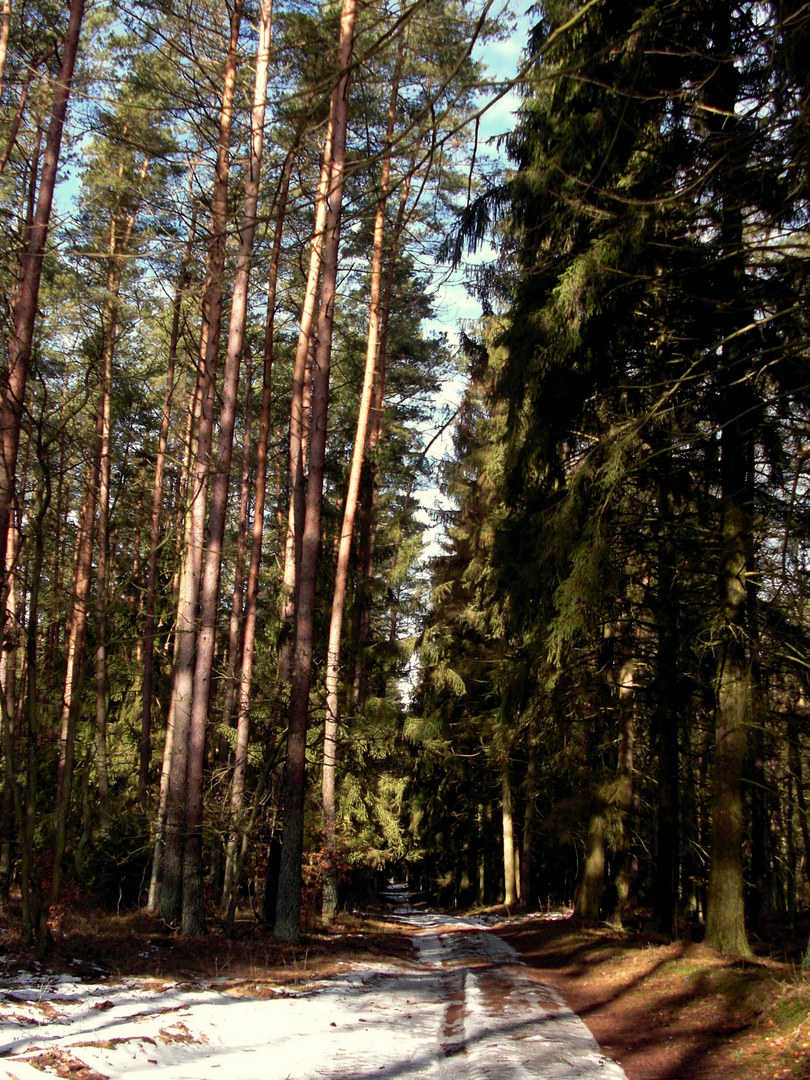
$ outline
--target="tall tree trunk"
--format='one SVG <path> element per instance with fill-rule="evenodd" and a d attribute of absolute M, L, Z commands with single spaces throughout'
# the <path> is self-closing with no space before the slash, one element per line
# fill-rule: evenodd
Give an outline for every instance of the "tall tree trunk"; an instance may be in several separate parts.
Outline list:
<path fill-rule="evenodd" d="M 17 809 L 20 835 L 21 881 L 23 936 L 29 943 L 39 931 L 42 900 L 39 881 L 34 878 L 34 851 L 38 790 L 38 751 L 39 711 L 37 697 L 37 663 L 39 595 L 45 551 L 44 522 L 51 501 L 51 481 L 49 469 L 40 451 L 41 475 L 37 486 L 31 520 L 33 528 L 33 556 L 31 565 L 28 619 L 26 630 L 26 669 L 25 710 L 27 749 L 24 814 L 19 804 Z"/>
<path fill-rule="evenodd" d="M 109 786 L 107 756 L 108 689 L 107 682 L 107 616 L 111 455 L 111 423 L 112 373 L 118 327 L 118 309 L 121 278 L 120 256 L 127 254 L 140 203 L 139 192 L 135 205 L 125 220 L 119 237 L 116 225 L 116 214 L 112 215 L 110 227 L 107 290 L 102 321 L 101 392 L 99 411 L 101 429 L 99 450 L 98 533 L 96 614 L 96 764 L 98 786 L 100 832 L 105 836 L 109 827 Z M 147 156 L 138 172 L 141 184 L 146 176 L 150 161 Z M 123 164 L 119 170 L 119 180 L 123 174 Z"/>
<path fill-rule="evenodd" d="M 405 220 L 405 213 L 414 171 L 412 165 L 403 181 L 398 209 L 388 253 L 388 263 L 381 307 L 379 349 L 371 405 L 366 447 L 367 477 L 360 528 L 357 609 L 354 631 L 355 646 L 354 701 L 355 712 L 362 711 L 367 696 L 368 684 L 365 651 L 369 639 L 371 620 L 371 603 L 370 590 L 374 572 L 374 561 L 376 549 L 379 470 L 377 450 L 382 431 L 387 365 L 387 341 L 392 292 L 400 238 Z"/>
<path fill-rule="evenodd" d="M 657 625 L 657 649 L 655 687 L 655 709 L 652 722 L 653 734 L 657 741 L 657 853 L 653 897 L 653 925 L 660 933 L 674 937 L 678 932 L 678 905 L 680 812 L 679 799 L 679 732 L 678 621 L 676 587 L 673 498 L 669 484 L 662 480 L 658 493 L 658 578 L 656 619 Z"/>
<path fill-rule="evenodd" d="M 200 625 L 197 641 L 189 735 L 183 878 L 182 930 L 185 935 L 205 933 L 202 866 L 203 777 L 206 727 L 219 616 L 219 587 L 242 353 L 244 349 L 249 280 L 256 226 L 264 130 L 265 105 L 270 52 L 272 0 L 263 0 L 260 11 L 259 37 L 253 106 L 251 116 L 251 149 L 240 236 L 222 388 L 219 433 L 208 525 L 208 540 L 200 592 Z"/>
<path fill-rule="evenodd" d="M 522 901 L 530 908 L 534 907 L 536 899 L 533 883 L 533 848 L 535 813 L 535 806 L 537 795 L 537 778 L 538 770 L 536 721 L 531 720 L 527 734 L 528 742 L 528 761 L 525 781 L 523 786 L 524 796 L 524 815 L 522 841 L 522 855 L 520 865 L 521 882 L 520 893 Z"/>
<path fill-rule="evenodd" d="M 344 177 L 350 71 L 355 19 L 355 0 L 342 0 L 338 69 L 340 76 L 333 98 L 334 133 L 323 259 L 323 273 L 318 320 L 317 346 L 313 371 L 310 458 L 295 628 L 295 645 L 291 688 L 284 791 L 284 826 L 275 933 L 280 940 L 297 941 L 300 935 L 301 871 L 305 782 L 306 737 L 311 679 L 316 582 L 322 508 L 333 319 L 338 265 L 341 208 Z"/>
<path fill-rule="evenodd" d="M 79 711 L 83 678 L 84 647 L 89 610 L 92 569 L 93 538 L 98 494 L 103 423 L 100 401 L 96 417 L 92 460 L 89 464 L 80 514 L 75 556 L 71 611 L 68 623 L 67 658 L 62 705 L 56 800 L 56 818 L 53 847 L 53 865 L 51 887 L 41 908 L 39 925 L 36 931 L 38 950 L 43 953 L 50 939 L 47 921 L 51 907 L 57 898 L 61 884 L 62 862 L 66 848 L 75 750 L 75 732 Z"/>
<path fill-rule="evenodd" d="M 501 806 L 503 849 L 504 893 L 504 905 L 509 906 L 514 905 L 517 901 L 514 833 L 513 814 L 513 804 L 509 758 L 507 757 L 501 762 Z"/>
<path fill-rule="evenodd" d="M 116 331 L 116 301 L 117 285 L 114 265 L 109 270 L 107 303 L 105 312 L 99 411 L 101 430 L 100 449 L 97 534 L 98 538 L 96 611 L 96 632 L 97 636 L 95 661 L 96 677 L 96 767 L 98 783 L 99 823 L 102 836 L 107 833 L 109 826 L 109 788 L 107 758 L 107 652 L 106 637 L 107 609 L 110 488 L 111 466 L 110 452 L 112 364 Z M 115 222 L 111 226 L 111 249 L 114 257 L 115 239 Z"/>
<path fill-rule="evenodd" d="M 400 74 L 404 55 L 405 34 L 402 28 L 399 37 L 388 112 L 386 140 L 382 158 L 380 184 L 374 225 L 370 273 L 370 305 L 364 375 L 342 524 L 340 532 L 328 639 L 325 682 L 326 700 L 322 777 L 324 865 L 322 915 L 330 923 L 337 912 L 337 893 L 336 810 L 335 801 L 337 742 L 339 722 L 340 651 L 345 600 L 349 574 L 350 554 L 366 444 L 381 329 L 383 248 L 386 209 L 389 191 L 391 158 Z"/>
<path fill-rule="evenodd" d="M 1 101 L 4 87 L 4 77 L 10 32 L 11 17 L 12 9 L 11 0 L 2 0 L 2 7 L 0 10 L 0 99 Z"/>
<path fill-rule="evenodd" d="M 216 392 L 216 373 L 223 306 L 223 286 L 227 232 L 230 141 L 236 79 L 238 40 L 244 0 L 235 0 L 230 19 L 230 36 L 224 67 L 215 174 L 211 202 L 211 233 L 203 297 L 199 364 L 195 397 L 199 416 L 193 465 L 189 475 L 188 512 L 184 565 L 177 614 L 172 694 L 172 757 L 169 773 L 162 886 L 160 896 L 160 913 L 169 922 L 182 916 L 184 933 L 204 932 L 197 822 L 201 822 L 204 733 L 192 728 L 197 617 L 201 581 L 209 468 L 212 454 Z M 186 873 L 190 895 L 186 896 Z"/>
<path fill-rule="evenodd" d="M 238 884 L 237 859 L 240 821 L 244 795 L 249 739 L 250 713 L 250 697 L 254 670 L 259 580 L 267 483 L 268 451 L 272 412 L 273 343 L 277 285 L 283 231 L 291 176 L 298 149 L 297 137 L 287 156 L 282 174 L 277 204 L 275 228 L 269 271 L 263 355 L 263 380 L 257 451 L 255 495 L 250 554 L 245 597 L 244 627 L 238 699 L 237 729 L 231 789 L 230 813 L 231 825 L 228 842 L 222 903 L 224 913 L 230 913 L 233 908 L 233 897 Z"/>
<path fill-rule="evenodd" d="M 0 407 L 0 567 L 5 567 L 9 521 L 15 482 L 17 457 L 28 370 L 32 349 L 42 269 L 47 241 L 62 138 L 86 0 L 72 0 L 67 31 L 64 39 L 40 178 L 35 214 L 22 257 L 18 284 L 10 300 L 10 329 L 8 339 L 8 364 Z"/>
<path fill-rule="evenodd" d="M 750 714 L 750 665 L 746 647 L 747 584 L 752 568 L 752 512 L 748 471 L 753 419 L 751 392 L 745 380 L 745 362 L 737 331 L 752 321 L 740 307 L 740 296 L 745 296 L 742 211 L 739 203 L 727 194 L 728 177 L 736 159 L 734 144 L 737 77 L 731 43 L 730 3 L 718 4 L 713 37 L 718 65 L 707 87 L 707 99 L 716 112 L 710 118 L 722 164 L 717 173 L 721 195 L 720 247 L 716 268 L 720 326 L 724 332 L 721 360 L 721 429 L 722 563 L 720 569 L 720 601 L 724 627 L 718 655 L 716 720 L 712 791 L 712 849 L 705 942 L 720 951 L 742 956 L 750 954 L 744 919 L 744 805 L 742 785 L 747 749 L 747 726 Z"/>
<path fill-rule="evenodd" d="M 630 655 L 624 658 L 621 666 L 618 689 L 619 743 L 616 786 L 613 802 L 619 814 L 621 834 L 615 844 L 615 870 L 613 882 L 615 893 L 614 911 L 608 913 L 610 922 L 618 928 L 622 928 L 622 914 L 626 905 L 632 878 L 632 866 L 633 858 L 630 843 L 630 822 L 633 800 L 635 726 L 635 714 L 634 657 Z"/>
<path fill-rule="evenodd" d="M 5 638 L 0 659 L 0 693 L 3 697 L 2 720 L 2 746 L 5 766 L 0 823 L 0 887 L 7 888 L 11 879 L 17 766 L 18 723 L 17 694 L 19 621 L 18 601 L 19 597 L 19 572 L 18 565 L 22 535 L 16 521 L 16 513 L 12 513 L 10 519 L 11 535 L 8 542 L 6 554 L 6 615 Z"/>
<path fill-rule="evenodd" d="M 308 423 L 308 372 L 311 368 L 311 353 L 313 342 L 313 326 L 317 305 L 327 214 L 327 196 L 330 192 L 334 127 L 334 94 L 325 136 L 323 156 L 314 209 L 314 225 L 310 245 L 310 261 L 299 326 L 299 333 L 293 372 L 289 435 L 289 502 L 284 550 L 280 637 L 277 673 L 280 682 L 289 682 L 292 666 L 292 651 L 306 499 L 306 447 Z"/>
<path fill-rule="evenodd" d="M 232 727 L 234 706 L 238 696 L 238 681 L 241 664 L 241 654 L 243 634 L 244 594 L 247 553 L 247 536 L 249 520 L 252 432 L 252 354 L 247 346 L 247 366 L 245 376 L 245 411 L 240 482 L 240 498 L 237 525 L 237 541 L 228 635 L 228 656 L 225 674 L 221 724 L 225 727 Z M 227 754 L 220 753 L 221 764 L 227 763 Z"/>
<path fill-rule="evenodd" d="M 175 384 L 175 372 L 180 332 L 181 317 L 196 230 L 198 203 L 192 199 L 192 210 L 188 237 L 178 277 L 173 303 L 165 389 L 155 466 L 150 523 L 150 534 L 144 612 L 143 665 L 141 728 L 139 747 L 138 805 L 142 814 L 146 815 L 151 757 L 152 707 L 154 677 L 155 629 L 158 560 L 160 544 L 161 509 L 163 501 L 164 473 Z"/>
<path fill-rule="evenodd" d="M 599 919 L 605 883 L 606 848 L 607 826 L 606 809 L 603 797 L 597 792 L 594 796 L 590 814 L 585 858 L 579 890 L 575 906 L 575 916 L 594 921 Z"/>

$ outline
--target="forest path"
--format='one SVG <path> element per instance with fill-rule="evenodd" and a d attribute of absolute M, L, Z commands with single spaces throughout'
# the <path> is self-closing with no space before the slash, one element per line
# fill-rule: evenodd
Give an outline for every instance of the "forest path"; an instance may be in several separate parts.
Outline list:
<path fill-rule="evenodd" d="M 512 946 L 487 930 L 479 921 L 411 910 L 406 892 L 395 888 L 385 894 L 396 919 L 414 930 L 413 939 L 422 968 L 422 994 L 443 1004 L 443 1021 L 429 1069 L 403 1070 L 403 1075 L 450 1080 L 590 1080 L 597 1077 L 607 1080 L 627 1080 L 619 1065 L 602 1055 L 596 1042 L 582 1021 L 567 1006 L 552 985 L 539 984 L 531 978 Z"/>
<path fill-rule="evenodd" d="M 476 921 L 411 911 L 405 890 L 392 890 L 388 898 L 395 917 L 416 948 L 415 960 L 397 963 L 349 964 L 336 975 L 291 989 L 223 979 L 197 984 L 136 979 L 94 984 L 64 975 L 33 976 L 24 972 L 0 989 L 0 1077 L 42 1080 L 43 1068 L 82 1080 L 113 1078 L 144 1080 L 160 1068 L 162 1080 L 339 1080 L 589 1080 L 627 1080 L 620 1066 L 603 1056 L 588 1030 L 552 987 L 534 981 L 511 947 Z"/>

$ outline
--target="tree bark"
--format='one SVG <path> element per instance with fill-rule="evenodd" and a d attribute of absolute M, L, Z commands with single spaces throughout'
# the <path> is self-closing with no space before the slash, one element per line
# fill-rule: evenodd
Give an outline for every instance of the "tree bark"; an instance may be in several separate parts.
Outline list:
<path fill-rule="evenodd" d="M 580 887 L 575 906 L 575 915 L 580 918 L 595 921 L 599 919 L 605 884 L 606 847 L 607 823 L 604 800 L 600 795 L 595 794 L 589 821 L 585 859 Z"/>
<path fill-rule="evenodd" d="M 202 776 L 201 763 L 204 751 L 204 733 L 192 728 L 198 605 L 200 594 L 209 468 L 212 454 L 216 389 L 216 374 L 223 305 L 223 285 L 227 232 L 230 141 L 236 80 L 238 40 L 243 0 L 236 0 L 230 17 L 230 34 L 224 69 L 215 173 L 211 202 L 211 234 L 202 306 L 202 322 L 196 394 L 199 417 L 190 483 L 184 566 L 177 614 L 171 708 L 173 744 L 169 776 L 162 888 L 160 895 L 160 914 L 169 922 L 182 917 L 184 933 L 204 933 L 197 822 L 201 822 Z M 186 868 L 190 893 L 186 896 Z M 186 860 L 189 839 L 192 847 Z"/>
<path fill-rule="evenodd" d="M 85 0 L 72 0 L 59 73 L 57 77 L 34 217 L 21 260 L 20 277 L 15 291 L 10 300 L 10 330 L 8 338 L 8 364 L 0 408 L 0 567 L 5 567 L 9 521 L 15 483 L 17 457 L 28 370 L 32 349 L 42 269 L 47 243 L 52 205 L 64 126 L 84 12 Z"/>
<path fill-rule="evenodd" d="M 412 165 L 403 182 L 398 210 L 388 254 L 388 264 L 382 302 L 380 336 L 377 365 L 371 402 L 366 454 L 368 476 L 361 525 L 361 535 L 359 544 L 358 607 L 355 631 L 355 666 L 353 696 L 355 712 L 362 712 L 368 692 L 367 670 L 364 653 L 369 640 L 371 619 L 371 599 L 369 593 L 373 576 L 376 547 L 379 470 L 377 448 L 381 437 L 387 368 L 387 338 L 393 286 L 399 243 L 405 219 L 405 213 L 414 171 Z M 392 633 L 395 641 L 395 612 L 392 606 Z"/>
<path fill-rule="evenodd" d="M 75 732 L 79 711 L 83 678 L 83 657 L 89 609 L 94 528 L 99 482 L 103 421 L 100 401 L 96 417 L 93 456 L 89 465 L 80 515 L 76 547 L 71 612 L 68 624 L 68 644 L 62 708 L 56 798 L 56 818 L 53 847 L 53 864 L 51 888 L 41 908 L 38 928 L 36 932 L 38 951 L 45 952 L 49 937 L 47 922 L 50 909 L 58 896 L 61 883 L 62 863 L 66 848 L 75 748 Z"/>
<path fill-rule="evenodd" d="M 197 641 L 190 723 L 186 802 L 182 928 L 185 935 L 205 933 L 202 879 L 202 828 L 204 753 L 211 680 L 219 619 L 219 588 L 241 362 L 244 347 L 249 280 L 256 226 L 264 131 L 265 104 L 270 52 L 272 0 L 263 0 L 260 11 L 258 47 L 254 98 L 251 116 L 251 150 L 240 236 L 222 388 L 219 433 L 208 525 L 208 540 L 200 592 L 200 625 Z"/>
<path fill-rule="evenodd" d="M 713 37 L 718 64 L 707 86 L 707 100 L 717 111 L 710 116 L 721 164 L 718 173 L 721 200 L 719 257 L 716 266 L 719 323 L 725 333 L 721 351 L 721 463 L 722 563 L 720 569 L 720 603 L 724 629 L 718 653 L 715 735 L 712 792 L 712 850 L 705 943 L 719 951 L 742 956 L 750 955 L 744 916 L 744 805 L 742 785 L 747 749 L 747 729 L 750 713 L 750 664 L 746 646 L 747 622 L 747 585 L 752 569 L 752 512 L 748 475 L 753 417 L 751 392 L 743 377 L 745 364 L 737 331 L 752 320 L 739 307 L 739 296 L 744 295 L 743 226 L 741 207 L 726 196 L 729 170 L 733 168 L 737 77 L 731 43 L 730 4 L 718 4 Z"/>
<path fill-rule="evenodd" d="M 382 158 L 380 184 L 374 223 L 370 273 L 370 305 L 364 374 L 342 523 L 340 530 L 327 650 L 325 683 L 326 699 L 322 778 L 324 866 L 322 916 L 327 923 L 332 921 L 337 911 L 338 896 L 335 789 L 339 714 L 340 650 L 344 609 L 349 573 L 350 554 L 366 445 L 381 330 L 383 249 L 386 209 L 390 184 L 391 156 L 400 76 L 404 54 L 405 34 L 400 30 L 388 112 L 386 140 Z"/>
<path fill-rule="evenodd" d="M 536 722 L 532 720 L 527 734 L 528 740 L 528 760 L 526 776 L 524 784 L 524 815 L 522 841 L 522 855 L 520 864 L 521 886 L 520 891 L 521 899 L 530 909 L 534 907 L 536 900 L 533 883 L 533 847 L 538 766 L 536 738 Z"/>
<path fill-rule="evenodd" d="M 658 751 L 657 770 L 658 787 L 657 810 L 657 853 L 653 897 L 653 925 L 658 932 L 675 938 L 678 932 L 679 836 L 680 824 L 679 787 L 679 726 L 678 619 L 676 595 L 675 550 L 673 535 L 673 498 L 667 483 L 661 482 L 658 493 L 658 544 L 657 641 L 655 710 L 652 725 Z"/>
<path fill-rule="evenodd" d="M 10 28 L 12 8 L 11 0 L 2 0 L 2 7 L 0 10 L 0 99 L 1 101 L 4 88 L 4 77 L 10 32 Z"/>
<path fill-rule="evenodd" d="M 517 903 L 515 854 L 512 791 L 510 775 L 509 761 L 508 756 L 501 764 L 501 803 L 504 881 L 504 903 L 507 907 Z"/>
<path fill-rule="evenodd" d="M 282 174 L 277 206 L 274 236 L 269 270 L 263 356 L 263 380 L 257 451 L 255 495 L 250 554 L 245 595 L 244 625 L 241 667 L 239 675 L 237 728 L 230 800 L 230 829 L 227 851 L 222 903 L 224 913 L 230 913 L 233 905 L 232 899 L 238 886 L 237 861 L 240 822 L 244 797 L 249 739 L 250 715 L 250 698 L 254 668 L 259 582 L 267 484 L 268 450 L 271 424 L 274 320 L 282 238 L 292 171 L 298 149 L 298 138 L 287 155 Z"/>
<path fill-rule="evenodd" d="M 305 777 L 306 737 L 311 679 L 316 580 L 320 539 L 333 320 L 338 264 L 341 207 L 344 178 L 350 71 L 355 19 L 355 0 L 342 0 L 338 69 L 340 76 L 333 97 L 334 130 L 323 258 L 323 273 L 318 320 L 317 345 L 313 370 L 310 458 L 295 628 L 295 645 L 291 686 L 284 794 L 284 825 L 275 932 L 277 939 L 295 942 L 300 936 L 301 872 Z"/>
<path fill-rule="evenodd" d="M 311 369 L 311 351 L 313 343 L 313 324 L 317 305 L 327 214 L 327 196 L 330 192 L 334 127 L 334 94 L 324 144 L 323 156 L 314 209 L 314 225 L 310 245 L 310 261 L 299 326 L 299 333 L 293 372 L 289 435 L 289 502 L 284 550 L 281 619 L 277 673 L 280 682 L 289 682 L 292 666 L 292 651 L 306 501 L 306 442 L 308 407 L 307 371 Z"/>
<path fill-rule="evenodd" d="M 613 882 L 615 893 L 614 910 L 608 913 L 610 922 L 618 928 L 622 928 L 622 914 L 626 905 L 632 878 L 632 853 L 630 845 L 630 823 L 633 801 L 635 727 L 635 659 L 630 655 L 623 660 L 619 677 L 618 694 L 619 742 L 616 788 L 613 802 L 619 814 L 621 837 L 616 843 L 615 858 L 616 867 Z"/>
<path fill-rule="evenodd" d="M 195 237 L 198 205 L 193 199 L 189 234 L 182 260 L 173 302 L 165 391 L 156 457 L 150 520 L 150 535 L 144 613 L 142 704 L 139 750 L 138 805 L 142 814 L 146 815 L 151 759 L 152 706 L 154 680 L 155 622 L 157 595 L 157 577 L 165 465 L 175 383 L 175 372 L 180 332 L 182 308 Z"/>

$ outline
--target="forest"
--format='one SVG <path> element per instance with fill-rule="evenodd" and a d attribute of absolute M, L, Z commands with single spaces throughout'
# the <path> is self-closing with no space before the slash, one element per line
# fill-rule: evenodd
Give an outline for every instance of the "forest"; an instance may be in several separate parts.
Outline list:
<path fill-rule="evenodd" d="M 47 952 L 53 911 L 77 898 L 152 913 L 187 937 L 233 926 L 246 907 L 284 943 L 398 879 L 443 906 L 573 904 L 577 917 L 617 925 L 632 911 L 666 937 L 700 933 L 718 951 L 746 958 L 772 919 L 794 921 L 810 905 L 808 541 L 810 537 L 810 111 L 810 5 L 803 0 L 538 0 L 514 85 L 522 103 L 496 150 L 479 145 L 481 118 L 511 88 L 482 62 L 485 43 L 509 40 L 519 9 L 485 0 L 375 2 L 300 0 L 2 0 L 0 21 L 0 208 L 3 345 L 0 411 L 0 547 L 3 581 L 0 891 L 26 942 Z M 437 298 L 448 275 L 463 275 L 483 314 L 459 328 L 460 345 L 435 329 Z M 442 405 L 447 385 L 463 386 L 459 407 Z M 421 509 L 434 484 L 446 510 Z"/>

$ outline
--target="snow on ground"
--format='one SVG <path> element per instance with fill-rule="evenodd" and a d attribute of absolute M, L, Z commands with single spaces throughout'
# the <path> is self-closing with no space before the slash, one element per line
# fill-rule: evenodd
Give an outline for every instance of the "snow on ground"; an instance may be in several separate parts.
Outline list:
<path fill-rule="evenodd" d="M 553 989 L 533 982 L 509 945 L 486 930 L 480 920 L 412 912 L 402 891 L 391 893 L 397 918 L 419 931 L 414 939 L 418 955 L 413 965 L 353 965 L 335 977 L 268 997 L 233 995 L 224 979 L 203 985 L 125 980 L 114 984 L 85 982 L 71 976 L 34 976 L 24 971 L 0 989 L 0 1077 L 42 1080 L 43 1074 L 31 1061 L 54 1070 L 87 1067 L 82 1080 L 104 1077 L 143 1080 L 159 1067 L 162 1080 L 211 1080 L 228 1077 L 245 1080 L 369 1080 L 373 1077 L 444 1080 L 627 1080 L 618 1065 L 604 1057 L 582 1022 L 570 1012 Z"/>

